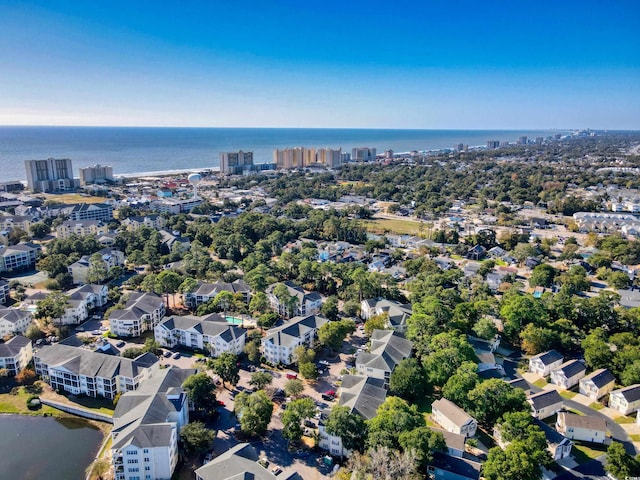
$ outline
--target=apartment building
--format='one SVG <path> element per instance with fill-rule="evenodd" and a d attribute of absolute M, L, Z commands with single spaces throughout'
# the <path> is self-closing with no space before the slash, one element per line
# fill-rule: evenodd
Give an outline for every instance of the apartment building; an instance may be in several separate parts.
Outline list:
<path fill-rule="evenodd" d="M 117 309 L 112 311 L 109 318 L 111 333 L 121 337 L 136 337 L 148 330 L 152 330 L 158 324 L 165 314 L 165 305 L 162 298 L 155 294 L 151 293 L 132 293 L 125 305 L 125 309 Z"/>
<path fill-rule="evenodd" d="M 322 316 L 318 315 L 307 315 L 293 318 L 279 327 L 269 330 L 266 336 L 262 339 L 263 353 L 267 361 L 273 364 L 283 364 L 288 365 L 293 363 L 293 352 L 295 348 L 301 345 L 305 345 L 312 348 L 319 328 L 330 320 Z"/>
<path fill-rule="evenodd" d="M 27 188 L 32 191 L 49 192 L 64 191 L 73 189 L 77 187 L 79 182 L 73 178 L 72 160 L 68 159 L 58 159 L 50 158 L 45 160 L 25 160 L 25 165 L 27 181 Z"/>
<path fill-rule="evenodd" d="M 26 242 L 8 246 L 0 245 L 0 272 L 8 272 L 26 270 L 34 268 L 38 256 L 41 251 L 41 247 L 38 245 Z"/>
<path fill-rule="evenodd" d="M 31 340 L 25 337 L 18 335 L 4 343 L 0 344 L 0 369 L 6 369 L 10 375 L 14 376 L 18 374 L 22 369 L 26 368 L 32 359 L 33 352 Z"/>

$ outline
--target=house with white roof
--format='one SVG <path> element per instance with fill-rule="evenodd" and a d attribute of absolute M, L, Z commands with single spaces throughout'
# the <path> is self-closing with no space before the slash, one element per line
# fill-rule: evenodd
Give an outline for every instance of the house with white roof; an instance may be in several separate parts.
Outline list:
<path fill-rule="evenodd" d="M 612 391 L 609 397 L 609 407 L 617 410 L 624 415 L 627 415 L 640 409 L 640 385 L 633 385 L 625 388 Z"/>
<path fill-rule="evenodd" d="M 383 379 L 385 383 L 385 387 L 388 388 L 391 373 L 402 360 L 409 357 L 412 353 L 413 343 L 405 338 L 399 333 L 392 330 L 379 330 L 377 329 L 372 331 L 369 352 L 363 352 L 358 355 L 356 361 L 356 368 L 359 375 Z"/>
<path fill-rule="evenodd" d="M 15 376 L 22 370 L 28 366 L 32 359 L 33 353 L 32 344 L 31 340 L 25 337 L 18 335 L 4 343 L 0 343 L 0 369 L 6 369 L 10 375 Z"/>
<path fill-rule="evenodd" d="M 577 360 L 569 360 L 551 371 L 550 382 L 556 385 L 563 389 L 568 389 L 579 383 L 580 379 L 584 377 L 586 373 L 586 368 L 585 364 Z"/>
<path fill-rule="evenodd" d="M 111 333 L 123 337 L 136 337 L 148 330 L 152 330 L 158 324 L 165 314 L 165 305 L 163 299 L 157 295 L 152 293 L 140 293 L 136 292 L 131 294 L 123 309 L 117 309 L 112 311 L 109 317 Z"/>
<path fill-rule="evenodd" d="M 529 370 L 531 373 L 535 373 L 543 377 L 549 376 L 552 370 L 560 366 L 563 362 L 563 356 L 555 350 L 551 350 L 531 357 L 529 361 Z"/>
<path fill-rule="evenodd" d="M 197 372 L 193 369 L 180 369 L 173 366 L 160 370 L 151 378 L 145 381 L 137 390 L 124 393 L 120 398 L 113 415 L 114 426 L 111 432 L 111 456 L 115 480 L 132 480 L 145 478 L 156 479 L 168 479 L 172 477 L 178 461 L 178 441 L 180 429 L 189 422 L 189 400 L 181 385 L 189 376 Z"/>
<path fill-rule="evenodd" d="M 595 371 L 581 379 L 579 383 L 579 392 L 597 402 L 602 397 L 614 389 L 616 379 L 612 372 L 607 369 L 603 368 Z"/>
<path fill-rule="evenodd" d="M 24 334 L 32 322 L 32 316 L 31 312 L 14 308 L 0 308 L 0 337 L 5 337 L 9 335 Z"/>
<path fill-rule="evenodd" d="M 265 290 L 272 309 L 284 318 L 290 318 L 296 316 L 305 316 L 319 313 L 322 305 L 322 298 L 320 294 L 316 292 L 305 292 L 301 287 L 297 286 L 293 281 L 282 282 L 287 289 L 289 297 L 295 300 L 295 306 L 286 304 L 286 302 L 282 302 L 273 292 L 278 284 L 272 284 Z"/>
<path fill-rule="evenodd" d="M 454 403 L 445 398 L 441 398 L 432 403 L 432 412 L 431 416 L 432 420 L 440 425 L 444 430 L 467 437 L 471 437 L 475 435 L 477 428 L 477 421 Z"/>
<path fill-rule="evenodd" d="M 384 380 L 371 377 L 358 376 L 354 375 L 344 375 L 340 390 L 339 405 L 348 407 L 350 412 L 359 415 L 365 420 L 369 420 L 375 417 L 378 408 L 384 401 L 388 392 L 384 387 Z M 319 437 L 319 447 L 326 450 L 333 456 L 349 456 L 351 452 L 344 448 L 341 437 L 329 434 L 326 430 L 325 426 L 321 420 L 318 425 Z"/>
<path fill-rule="evenodd" d="M 246 330 L 228 323 L 225 318 L 216 313 L 200 317 L 194 316 L 175 316 L 165 317 L 159 324 L 154 327 L 154 338 L 162 346 L 169 348 L 179 346 L 207 351 L 212 357 L 216 357 L 223 353 L 242 354 L 244 350 L 246 335 Z"/>
<path fill-rule="evenodd" d="M 388 313 L 388 321 L 384 328 L 389 328 L 401 332 L 406 332 L 407 326 L 407 321 L 412 314 L 412 308 L 410 304 L 402 304 L 399 302 L 382 298 L 374 298 L 370 299 L 362 300 L 361 305 L 361 311 L 360 316 L 365 320 L 377 315 Z"/>
<path fill-rule="evenodd" d="M 303 345 L 313 348 L 318 329 L 330 320 L 322 316 L 318 315 L 308 315 L 295 317 L 276 328 L 270 329 L 262 340 L 263 354 L 268 362 L 272 364 L 283 364 L 288 365 L 293 363 L 293 352 L 296 347 Z"/>
<path fill-rule="evenodd" d="M 42 347 L 33 356 L 36 373 L 55 390 L 64 390 L 75 395 L 84 394 L 93 397 L 101 396 L 112 400 L 117 394 L 137 389 L 143 381 L 149 378 L 159 370 L 158 358 L 150 353 L 143 354 L 133 360 L 127 358 L 104 354 L 65 344 L 64 341 L 60 343 Z"/>

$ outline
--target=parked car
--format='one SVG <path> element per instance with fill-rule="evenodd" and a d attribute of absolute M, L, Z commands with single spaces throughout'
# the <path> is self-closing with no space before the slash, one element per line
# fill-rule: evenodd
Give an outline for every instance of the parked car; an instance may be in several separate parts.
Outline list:
<path fill-rule="evenodd" d="M 335 390 L 331 389 L 325 392 L 326 395 L 330 396 L 335 397 L 336 393 Z"/>
<path fill-rule="evenodd" d="M 328 366 L 330 366 L 330 363 L 328 361 L 324 360 L 320 360 L 318 363 L 321 365 Z"/>
<path fill-rule="evenodd" d="M 116 347 L 121 348 L 125 346 L 126 344 L 126 342 L 122 340 L 121 340 L 116 343 Z"/>
<path fill-rule="evenodd" d="M 332 396 L 326 394 L 322 394 L 322 399 L 328 401 L 334 401 L 335 398 Z"/>
<path fill-rule="evenodd" d="M 297 374 L 293 372 L 287 372 L 286 374 L 286 378 L 289 379 L 297 379 Z"/>
<path fill-rule="evenodd" d="M 175 359 L 179 359 L 181 356 L 180 352 L 175 352 L 172 354 L 172 358 Z"/>
<path fill-rule="evenodd" d="M 173 354 L 170 351 L 166 350 L 163 352 L 163 356 L 166 358 L 168 358 Z"/>
<path fill-rule="evenodd" d="M 308 419 L 305 419 L 303 423 L 305 427 L 312 428 L 316 428 L 317 426 L 315 423 Z"/>
<path fill-rule="evenodd" d="M 271 469 L 271 473 L 275 476 L 279 475 L 283 470 L 278 466 L 276 466 Z"/>

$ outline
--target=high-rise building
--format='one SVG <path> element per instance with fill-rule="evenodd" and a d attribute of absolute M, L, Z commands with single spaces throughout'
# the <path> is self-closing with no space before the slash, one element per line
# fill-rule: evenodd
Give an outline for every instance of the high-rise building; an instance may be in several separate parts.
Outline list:
<path fill-rule="evenodd" d="M 331 168 L 339 167 L 342 163 L 342 150 L 340 149 L 322 148 L 317 150 L 316 156 L 317 162 Z"/>
<path fill-rule="evenodd" d="M 273 152 L 273 163 L 275 163 L 278 169 L 284 169 L 301 168 L 305 166 L 305 148 L 301 147 L 294 147 L 296 148 L 275 149 Z"/>
<path fill-rule="evenodd" d="M 234 174 L 242 174 L 244 169 L 250 169 L 253 164 L 253 152 L 244 152 L 241 150 L 237 152 L 222 152 L 219 154 L 220 162 L 220 172 L 227 175 Z"/>
<path fill-rule="evenodd" d="M 352 161 L 362 161 L 366 162 L 370 161 L 374 161 L 376 157 L 376 148 L 362 147 L 352 148 Z"/>
<path fill-rule="evenodd" d="M 520 136 L 518 139 L 518 145 L 527 145 L 527 136 Z"/>
<path fill-rule="evenodd" d="M 113 171 L 112 166 L 103 166 L 98 164 L 93 166 L 81 168 L 79 169 L 80 185 L 84 186 L 85 185 L 93 183 L 97 183 L 114 182 Z"/>
<path fill-rule="evenodd" d="M 490 149 L 494 149 L 499 147 L 500 146 L 500 142 L 497 140 L 488 140 L 487 143 L 487 148 Z"/>
<path fill-rule="evenodd" d="M 544 139 L 544 138 L 540 136 L 535 138 L 537 139 L 535 140 L 536 144 L 541 145 L 543 143 Z"/>
<path fill-rule="evenodd" d="M 50 192 L 70 190 L 78 186 L 78 182 L 73 178 L 72 161 L 69 159 L 58 159 L 50 158 L 45 160 L 25 160 L 25 165 L 28 189 L 33 191 Z"/>

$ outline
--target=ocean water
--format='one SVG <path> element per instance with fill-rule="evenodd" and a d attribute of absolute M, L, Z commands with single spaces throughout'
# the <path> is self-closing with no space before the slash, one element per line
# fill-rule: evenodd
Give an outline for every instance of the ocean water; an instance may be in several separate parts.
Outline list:
<path fill-rule="evenodd" d="M 353 147 L 375 147 L 379 154 L 391 148 L 394 152 L 422 151 L 451 148 L 459 142 L 470 146 L 485 145 L 487 140 L 516 141 L 522 134 L 533 140 L 537 135 L 545 137 L 559 132 L 546 130 L 533 131 L 515 130 L 506 131 L 484 130 L 393 130 L 369 129 L 198 128 L 73 127 L 72 127 L 20 127 L 0 126 L 0 180 L 25 180 L 24 159 L 71 158 L 76 177 L 79 168 L 96 164 L 111 165 L 115 175 L 179 169 L 200 169 L 218 167 L 220 151 L 254 151 L 254 163 L 271 162 L 273 149 L 289 147 L 340 148 L 349 153 Z"/>

